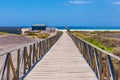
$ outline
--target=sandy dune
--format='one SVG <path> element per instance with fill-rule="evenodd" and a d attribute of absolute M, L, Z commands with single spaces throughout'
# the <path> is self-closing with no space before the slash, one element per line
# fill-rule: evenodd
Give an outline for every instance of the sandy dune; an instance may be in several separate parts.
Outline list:
<path fill-rule="evenodd" d="M 22 36 L 16 35 L 9 35 L 5 36 L 0 36 L 0 51 L 1 51 L 12 48 L 16 46 L 22 45 L 23 44 L 27 44 L 32 42 L 35 41 L 34 39 Z"/>

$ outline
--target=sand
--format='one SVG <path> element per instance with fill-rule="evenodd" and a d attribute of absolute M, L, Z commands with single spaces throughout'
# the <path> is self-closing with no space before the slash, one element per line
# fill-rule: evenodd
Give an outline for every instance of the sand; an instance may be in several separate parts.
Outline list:
<path fill-rule="evenodd" d="M 31 38 L 18 35 L 8 35 L 4 36 L 0 36 L 0 52 L 3 51 L 4 51 L 11 48 L 25 44 L 27 44 L 35 41 L 35 40 Z"/>

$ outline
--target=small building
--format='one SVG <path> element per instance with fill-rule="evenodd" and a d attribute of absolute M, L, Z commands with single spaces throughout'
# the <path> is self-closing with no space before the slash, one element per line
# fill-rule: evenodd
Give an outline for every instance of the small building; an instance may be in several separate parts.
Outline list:
<path fill-rule="evenodd" d="M 45 24 L 33 24 L 32 26 L 32 30 L 46 30 L 47 25 Z"/>
<path fill-rule="evenodd" d="M 20 32 L 21 30 L 21 34 L 23 34 L 28 31 L 32 31 L 32 28 L 21 28 Z"/>

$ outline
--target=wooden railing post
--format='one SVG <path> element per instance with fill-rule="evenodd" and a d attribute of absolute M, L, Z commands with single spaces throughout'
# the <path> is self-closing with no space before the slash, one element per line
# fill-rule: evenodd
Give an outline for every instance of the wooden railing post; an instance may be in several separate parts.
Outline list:
<path fill-rule="evenodd" d="M 35 62 L 36 54 L 36 50 L 35 43 L 33 45 L 33 65 Z"/>
<path fill-rule="evenodd" d="M 30 59 L 29 63 L 29 67 L 30 65 L 29 70 L 32 64 L 31 61 L 32 61 L 31 59 L 32 53 L 32 45 L 30 45 L 29 48 L 30 49 L 29 52 L 29 61 Z"/>
<path fill-rule="evenodd" d="M 92 68 L 92 57 L 91 52 L 90 45 L 87 45 L 88 51 L 89 60 L 89 64 Z"/>
<path fill-rule="evenodd" d="M 97 71 L 97 75 L 99 80 L 100 80 L 101 75 L 100 77 L 99 65 L 98 54 L 96 48 L 94 48 L 94 53 L 96 65 Z"/>
<path fill-rule="evenodd" d="M 17 55 L 17 72 L 16 70 L 17 74 L 17 79 L 19 80 L 19 72 L 20 60 L 20 50 L 19 48 Z"/>
<path fill-rule="evenodd" d="M 39 43 L 39 58 L 41 58 L 41 40 Z"/>
<path fill-rule="evenodd" d="M 12 53 L 8 53 L 8 57 L 7 70 L 7 80 L 10 80 L 10 54 Z"/>
<path fill-rule="evenodd" d="M 98 57 L 99 61 L 99 70 L 100 76 L 100 80 L 102 80 L 102 68 L 103 70 L 102 63 L 102 54 L 101 51 Z"/>
<path fill-rule="evenodd" d="M 109 78 L 109 80 L 111 75 L 111 79 L 114 80 L 115 80 L 115 74 L 114 70 L 115 72 L 113 65 L 113 64 L 109 55 L 107 57 L 108 62 L 107 60 L 108 64 L 109 68 L 108 68 L 110 72 Z"/>
<path fill-rule="evenodd" d="M 14 65 L 14 63 L 13 63 L 11 55 L 10 56 L 10 64 L 13 74 L 13 80 L 17 80 L 17 75 Z"/>
<path fill-rule="evenodd" d="M 24 75 L 26 72 L 26 68 L 27 65 L 26 61 L 27 63 L 26 56 L 26 47 L 24 47 L 24 54 L 23 52 L 24 58 Z"/>

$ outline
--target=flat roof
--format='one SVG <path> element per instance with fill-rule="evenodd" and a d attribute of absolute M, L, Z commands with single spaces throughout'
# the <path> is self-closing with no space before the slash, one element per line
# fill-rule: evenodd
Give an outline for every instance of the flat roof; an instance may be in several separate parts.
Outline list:
<path fill-rule="evenodd" d="M 48 26 L 45 24 L 34 24 L 31 26 Z"/>

